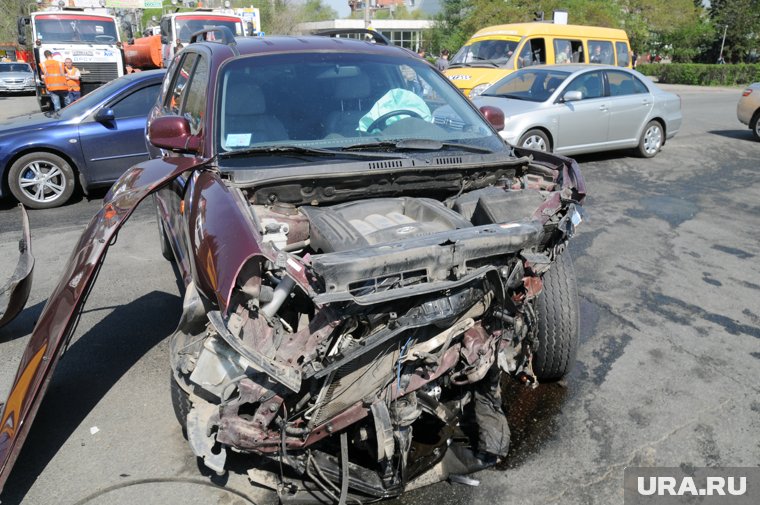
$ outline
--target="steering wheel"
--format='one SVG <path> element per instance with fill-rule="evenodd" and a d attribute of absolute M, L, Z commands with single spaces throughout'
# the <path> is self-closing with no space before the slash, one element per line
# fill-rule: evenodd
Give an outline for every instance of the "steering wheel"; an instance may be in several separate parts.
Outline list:
<path fill-rule="evenodd" d="M 377 129 L 383 130 L 385 128 L 380 128 L 381 125 L 386 125 L 387 120 L 393 117 L 402 115 L 417 118 L 422 120 L 422 116 L 418 113 L 414 111 L 406 109 L 401 109 L 397 110 L 394 110 L 384 114 L 372 122 L 367 128 L 366 132 L 371 132 Z"/>

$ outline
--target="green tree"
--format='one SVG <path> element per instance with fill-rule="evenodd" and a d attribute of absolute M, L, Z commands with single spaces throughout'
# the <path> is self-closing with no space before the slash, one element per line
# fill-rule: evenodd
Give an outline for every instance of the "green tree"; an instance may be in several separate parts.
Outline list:
<path fill-rule="evenodd" d="M 760 0 L 712 0 L 709 12 L 715 28 L 716 39 L 713 45 L 713 55 L 717 60 L 720 50 L 720 46 L 724 29 L 726 34 L 725 45 L 723 55 L 726 61 L 739 62 L 746 58 L 753 49 L 757 50 L 760 39 Z"/>

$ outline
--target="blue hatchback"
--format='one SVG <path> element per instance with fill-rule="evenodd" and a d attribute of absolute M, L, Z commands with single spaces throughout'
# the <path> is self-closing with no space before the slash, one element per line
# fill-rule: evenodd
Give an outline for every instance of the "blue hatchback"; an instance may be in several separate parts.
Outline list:
<path fill-rule="evenodd" d="M 77 178 L 85 193 L 92 188 L 111 185 L 126 169 L 149 157 L 145 139 L 145 129 L 148 112 L 156 102 L 165 70 L 155 70 L 126 75 L 101 87 L 56 113 L 38 113 L 0 124 L 0 198 L 10 193 L 25 206 L 36 209 L 56 207 L 65 203 L 74 192 Z"/>

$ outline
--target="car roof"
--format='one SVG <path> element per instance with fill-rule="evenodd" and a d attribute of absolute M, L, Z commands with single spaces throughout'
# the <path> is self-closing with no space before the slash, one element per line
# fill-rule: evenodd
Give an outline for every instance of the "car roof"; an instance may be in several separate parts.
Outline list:
<path fill-rule="evenodd" d="M 125 82 L 138 82 L 144 80 L 150 80 L 154 79 L 161 80 L 166 73 L 166 69 L 155 69 L 153 70 L 149 70 L 136 72 L 124 75 L 120 78 Z"/>
<path fill-rule="evenodd" d="M 322 51 L 376 53 L 377 54 L 415 59 L 416 55 L 405 48 L 389 45 L 376 44 L 369 41 L 354 39 L 323 36 L 268 36 L 266 37 L 244 37 L 236 38 L 236 49 L 240 55 L 265 54 Z M 210 47 L 227 47 L 222 44 L 211 42 L 197 42 Z"/>
<path fill-rule="evenodd" d="M 560 64 L 534 65 L 517 70 L 519 71 L 527 71 L 534 69 L 556 70 L 573 73 L 589 70 L 623 70 L 632 73 L 630 69 L 623 67 L 605 64 L 582 64 L 579 63 L 575 64 Z"/>

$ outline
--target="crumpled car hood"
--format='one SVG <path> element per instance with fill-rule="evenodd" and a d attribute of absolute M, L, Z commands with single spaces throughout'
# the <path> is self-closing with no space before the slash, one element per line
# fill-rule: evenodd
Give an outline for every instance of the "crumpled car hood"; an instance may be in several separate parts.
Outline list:
<path fill-rule="evenodd" d="M 20 451 L 48 385 L 50 377 L 73 330 L 73 321 L 80 310 L 93 283 L 106 252 L 119 230 L 142 200 L 180 174 L 201 165 L 204 161 L 198 158 L 177 157 L 149 161 L 131 168 L 114 185 L 104 199 L 103 206 L 90 222 L 77 243 L 59 283 L 47 302 L 34 329 L 23 355 L 9 394 L 0 412 L 0 492 Z"/>

